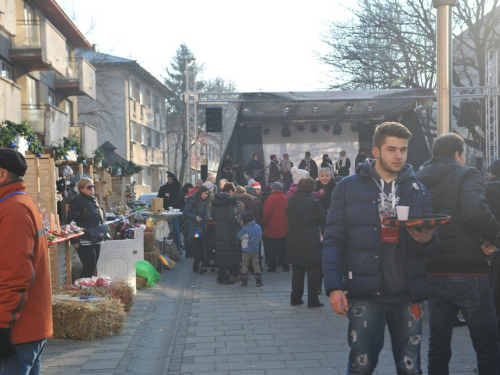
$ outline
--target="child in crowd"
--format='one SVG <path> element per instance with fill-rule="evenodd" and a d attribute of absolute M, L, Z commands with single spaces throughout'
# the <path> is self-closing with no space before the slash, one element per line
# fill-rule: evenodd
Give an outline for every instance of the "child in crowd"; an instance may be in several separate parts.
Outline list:
<path fill-rule="evenodd" d="M 260 226 L 255 221 L 253 213 L 250 211 L 245 211 L 240 215 L 243 227 L 237 234 L 238 239 L 241 241 L 242 249 L 242 287 L 247 287 L 248 281 L 248 267 L 251 260 L 256 280 L 256 287 L 262 287 L 261 271 L 260 271 L 258 255 L 259 246 L 262 236 L 262 231 Z"/>

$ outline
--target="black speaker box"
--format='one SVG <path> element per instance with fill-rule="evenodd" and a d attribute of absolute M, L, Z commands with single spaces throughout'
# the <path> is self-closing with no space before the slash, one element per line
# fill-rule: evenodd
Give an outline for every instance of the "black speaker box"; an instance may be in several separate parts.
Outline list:
<path fill-rule="evenodd" d="M 222 108 L 206 108 L 206 132 L 222 132 Z"/>

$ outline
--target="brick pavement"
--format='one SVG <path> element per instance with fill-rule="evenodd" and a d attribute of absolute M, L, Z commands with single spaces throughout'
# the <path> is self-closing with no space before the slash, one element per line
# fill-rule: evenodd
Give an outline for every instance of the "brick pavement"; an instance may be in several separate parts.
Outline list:
<path fill-rule="evenodd" d="M 204 374 L 267 374 L 344 374 L 349 350 L 347 342 L 347 318 L 333 314 L 325 295 L 319 297 L 326 307 L 310 309 L 305 305 L 291 307 L 289 303 L 291 273 L 263 273 L 263 288 L 256 288 L 254 279 L 250 278 L 248 288 L 242 288 L 239 284 L 228 286 L 215 284 L 216 273 L 210 271 L 201 276 L 191 272 L 191 261 L 182 259 L 174 270 L 163 272 L 161 281 L 156 287 L 138 292 L 135 305 L 127 320 L 124 332 L 119 336 L 88 342 L 50 340 L 44 354 L 42 365 L 43 374 Z M 466 326 L 454 329 L 453 344 L 453 355 L 450 367 L 450 374 L 472 374 L 475 357 Z M 388 333 L 382 354 L 375 374 L 395 374 Z M 428 326 L 425 316 L 422 352 L 422 366 L 425 371 L 427 362 Z"/>

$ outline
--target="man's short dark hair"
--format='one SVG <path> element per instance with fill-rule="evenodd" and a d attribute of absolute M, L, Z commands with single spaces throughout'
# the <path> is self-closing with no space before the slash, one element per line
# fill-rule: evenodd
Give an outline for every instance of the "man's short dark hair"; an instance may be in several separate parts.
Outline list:
<path fill-rule="evenodd" d="M 235 191 L 236 189 L 233 183 L 231 182 L 227 182 L 223 187 L 221 191 L 225 193 L 232 191 Z"/>
<path fill-rule="evenodd" d="M 373 138 L 373 146 L 380 149 L 384 143 L 386 138 L 390 136 L 394 137 L 407 139 L 411 139 L 412 133 L 403 125 L 399 123 L 395 122 L 385 122 L 377 126 Z"/>
<path fill-rule="evenodd" d="M 312 154 L 308 151 L 306 151 L 305 154 L 306 155 L 310 156 Z"/>
<path fill-rule="evenodd" d="M 256 156 L 259 156 L 259 154 L 255 153 L 252 155 L 252 158 Z"/>
<path fill-rule="evenodd" d="M 301 179 L 300 179 L 298 183 L 297 192 L 299 192 L 307 194 L 311 194 L 314 190 L 316 184 L 314 179 L 310 177 L 305 177 Z"/>
<path fill-rule="evenodd" d="M 457 150 L 461 156 L 464 151 L 464 142 L 463 138 L 459 135 L 454 133 L 449 133 L 440 136 L 435 140 L 433 145 L 432 150 L 433 157 L 442 156 L 450 157 L 454 157 Z"/>

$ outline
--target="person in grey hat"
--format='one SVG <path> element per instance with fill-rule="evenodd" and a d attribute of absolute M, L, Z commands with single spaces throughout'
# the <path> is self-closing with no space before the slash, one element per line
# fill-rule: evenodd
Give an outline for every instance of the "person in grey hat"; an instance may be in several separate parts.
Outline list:
<path fill-rule="evenodd" d="M 39 213 L 32 200 L 26 193 L 26 187 L 21 177 L 25 175 L 27 168 L 26 160 L 17 150 L 0 148 L 0 293 L 0 374 L 40 374 L 41 356 L 48 337 L 53 333 L 51 292 L 47 242 L 43 225 Z"/>

